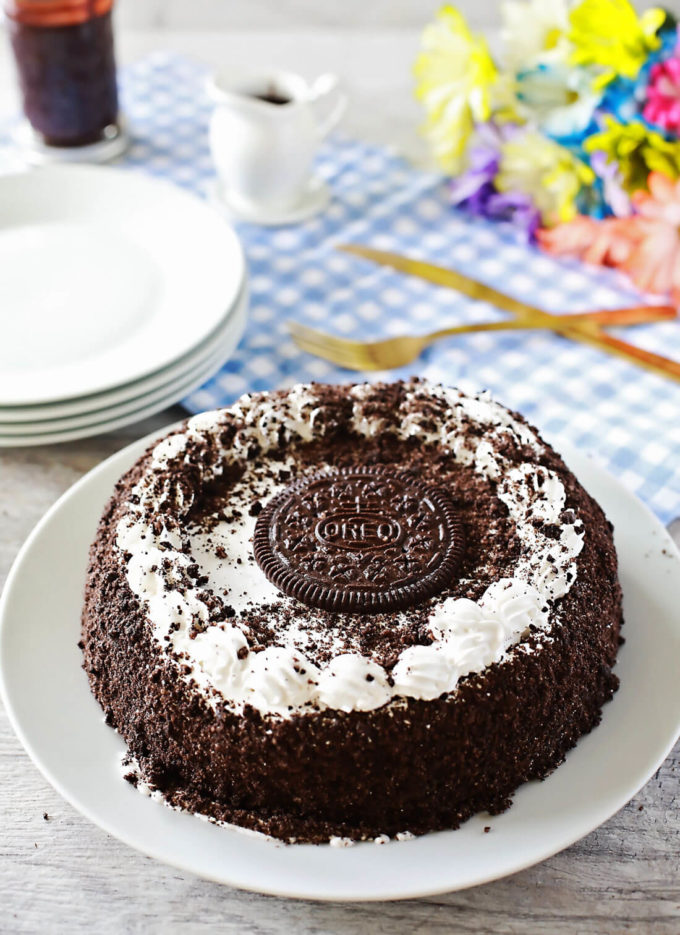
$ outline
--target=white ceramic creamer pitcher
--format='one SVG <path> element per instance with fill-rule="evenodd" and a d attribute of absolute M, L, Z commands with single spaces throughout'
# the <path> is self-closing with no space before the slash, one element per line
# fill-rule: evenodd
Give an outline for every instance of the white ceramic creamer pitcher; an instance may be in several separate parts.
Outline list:
<path fill-rule="evenodd" d="M 230 82 L 224 74 L 218 74 L 209 81 L 209 92 L 215 104 L 210 126 L 210 145 L 218 176 L 219 196 L 239 216 L 266 223 L 279 218 L 293 217 L 298 212 L 305 216 L 314 212 L 322 185 L 312 174 L 313 160 L 321 141 L 339 120 L 346 106 L 346 96 L 339 90 L 337 77 L 326 73 L 309 85 L 300 75 L 284 72 L 243 82 Z"/>

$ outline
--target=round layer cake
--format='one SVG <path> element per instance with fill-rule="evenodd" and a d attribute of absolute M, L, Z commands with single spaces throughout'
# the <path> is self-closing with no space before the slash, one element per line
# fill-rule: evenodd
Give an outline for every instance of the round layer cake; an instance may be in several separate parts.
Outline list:
<path fill-rule="evenodd" d="M 619 682 L 612 672 L 619 643 L 621 596 L 610 523 L 558 456 L 523 418 L 488 398 L 414 380 L 389 384 L 340 386 L 300 385 L 288 391 L 244 396 L 231 408 L 197 415 L 152 447 L 119 482 L 100 523 L 91 552 L 83 617 L 84 665 L 107 720 L 127 741 L 130 778 L 176 807 L 292 841 L 375 838 L 456 827 L 476 811 L 502 812 L 520 783 L 550 774 L 581 735 L 595 726 Z"/>

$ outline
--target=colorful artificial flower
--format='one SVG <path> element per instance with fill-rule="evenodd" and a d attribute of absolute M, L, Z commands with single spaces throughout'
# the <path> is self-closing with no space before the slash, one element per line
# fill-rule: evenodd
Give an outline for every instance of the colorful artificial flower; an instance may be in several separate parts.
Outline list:
<path fill-rule="evenodd" d="M 520 132 L 518 127 L 508 124 L 498 126 L 492 123 L 480 125 L 477 131 L 474 144 L 469 149 L 467 170 L 451 182 L 451 201 L 471 214 L 492 220 L 508 222 L 524 239 L 531 239 L 540 225 L 540 214 L 530 196 L 520 192 L 499 193 L 494 182 L 500 164 L 500 148 L 503 142 Z"/>
<path fill-rule="evenodd" d="M 680 141 L 668 141 L 658 133 L 639 121 L 623 124 L 606 115 L 603 119 L 605 129 L 589 137 L 584 144 L 584 149 L 589 153 L 602 152 L 606 157 L 607 161 L 615 163 L 618 167 L 623 187 L 629 193 L 646 188 L 650 171 L 659 171 L 672 178 L 680 176 Z"/>
<path fill-rule="evenodd" d="M 501 32 L 504 50 L 504 60 L 506 67 L 512 70 L 518 70 L 540 64 L 555 64 L 567 61 L 570 49 L 567 33 L 569 24 L 567 0 L 506 0 L 501 6 L 503 25 Z"/>
<path fill-rule="evenodd" d="M 492 121 L 479 125 L 475 133 L 474 143 L 468 147 L 466 169 L 452 180 L 450 191 L 452 205 L 470 207 L 473 213 L 483 213 L 475 209 L 476 205 L 484 198 L 487 190 L 493 190 L 493 181 L 498 171 L 500 156 L 500 147 L 509 134 L 516 129 L 510 125 L 499 126 Z"/>
<path fill-rule="evenodd" d="M 536 235 L 539 245 L 547 252 L 557 256 L 574 256 L 592 264 L 617 267 L 627 262 L 639 239 L 638 232 L 627 223 L 627 219 L 609 218 L 601 221 L 585 215 L 579 215 L 570 221 L 552 228 L 539 230 Z"/>
<path fill-rule="evenodd" d="M 680 56 L 674 56 L 663 62 L 656 63 L 651 69 L 646 101 L 643 111 L 644 118 L 651 123 L 661 127 L 666 131 L 676 135 L 680 134 Z"/>
<path fill-rule="evenodd" d="M 528 241 L 532 241 L 541 224 L 541 215 L 531 196 L 522 192 L 499 192 L 495 190 L 489 193 L 483 208 L 483 216 L 493 221 L 505 222 L 511 225 L 520 237 Z"/>
<path fill-rule="evenodd" d="M 661 41 L 657 34 L 666 19 L 666 12 L 659 8 L 651 8 L 639 17 L 629 0 L 581 0 L 569 13 L 569 38 L 573 46 L 570 59 L 574 65 L 596 66 L 601 70 L 596 82 L 597 86 L 603 87 L 618 75 L 635 78 L 651 52 L 660 47 Z"/>
<path fill-rule="evenodd" d="M 579 216 L 571 221 L 549 230 L 539 230 L 536 235 L 539 243 L 546 251 L 559 256 L 577 256 L 587 262 L 615 267 L 627 273 L 638 287 L 644 291 L 670 295 L 671 300 L 680 307 L 680 179 L 673 180 L 659 172 L 651 172 L 647 184 L 648 191 L 639 190 L 633 194 L 632 200 L 636 213 L 626 218 L 609 218 L 601 221 L 585 216 Z"/>
<path fill-rule="evenodd" d="M 515 124 L 490 121 L 477 125 L 466 154 L 467 164 L 465 171 L 454 178 L 451 185 L 452 203 L 457 204 L 469 197 L 482 185 L 493 180 L 498 171 L 501 147 L 503 143 L 515 137 L 522 132 L 522 128 Z"/>
<path fill-rule="evenodd" d="M 638 215 L 647 221 L 662 222 L 674 227 L 680 237 L 680 179 L 672 180 L 660 172 L 652 172 L 648 180 L 647 191 L 637 191 L 632 197 L 633 203 Z"/>
<path fill-rule="evenodd" d="M 669 19 L 658 33 L 660 44 L 658 48 L 650 53 L 634 79 L 619 74 L 607 85 L 599 108 L 602 113 L 610 114 L 620 122 L 626 123 L 639 119 L 647 98 L 651 72 L 655 65 L 664 62 L 675 54 L 679 39 L 678 28 L 670 25 Z"/>
<path fill-rule="evenodd" d="M 674 302 L 680 306 L 680 179 L 672 180 L 660 172 L 651 172 L 648 182 L 648 191 L 637 191 L 632 197 L 637 214 L 627 222 L 635 225 L 641 234 L 638 244 L 622 266 L 641 290 L 669 294 Z"/>
<path fill-rule="evenodd" d="M 597 151 L 591 154 L 590 161 L 591 167 L 600 181 L 603 201 L 611 213 L 617 217 L 628 217 L 632 212 L 632 205 L 630 197 L 623 188 L 623 178 L 620 172 L 618 164 L 614 161 L 608 161 L 606 154 L 601 151 Z"/>
<path fill-rule="evenodd" d="M 564 147 L 535 130 L 529 129 L 517 137 L 504 142 L 501 146 L 501 157 L 495 185 L 500 192 L 520 192 L 531 197 L 540 212 L 544 224 L 548 226 L 569 220 L 576 215 L 576 199 L 582 186 L 592 184 L 595 178 L 593 171 Z"/>
<path fill-rule="evenodd" d="M 535 121 L 542 131 L 556 139 L 578 139 L 592 125 L 594 113 L 602 97 L 602 92 L 593 88 L 593 75 L 588 69 L 573 69 L 564 64 L 549 65 L 539 64 L 531 68 L 517 72 L 517 98 L 524 109 L 527 119 Z"/>
<path fill-rule="evenodd" d="M 587 262 L 613 266 L 628 273 L 641 288 L 669 293 L 680 302 L 680 29 L 672 15 L 655 8 L 638 15 L 629 0 L 507 0 L 503 5 L 504 70 L 496 67 L 483 40 L 470 32 L 459 12 L 447 5 L 424 36 L 424 49 L 416 65 L 419 95 L 425 104 L 428 130 L 439 162 L 455 174 L 450 187 L 452 203 L 476 216 L 508 222 L 552 254 L 579 256 Z"/>
<path fill-rule="evenodd" d="M 415 64 L 414 71 L 417 80 L 416 95 L 423 102 L 426 113 L 426 132 L 432 144 L 435 157 L 444 169 L 455 172 L 461 168 L 461 158 L 475 123 L 488 121 L 492 110 L 492 91 L 498 80 L 498 73 L 484 39 L 471 33 L 460 13 L 451 6 L 444 6 L 438 14 L 436 21 L 425 29 L 422 40 L 422 50 Z"/>

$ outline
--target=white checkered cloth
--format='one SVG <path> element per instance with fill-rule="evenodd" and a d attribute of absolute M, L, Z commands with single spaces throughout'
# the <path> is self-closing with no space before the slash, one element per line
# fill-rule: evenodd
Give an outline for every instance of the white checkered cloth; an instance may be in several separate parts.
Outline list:
<path fill-rule="evenodd" d="M 227 405 L 244 392 L 288 386 L 299 381 L 341 382 L 361 378 L 298 350 L 287 335 L 286 320 L 292 319 L 343 335 L 366 338 L 429 330 L 460 322 L 493 320 L 504 316 L 493 308 L 444 289 L 335 251 L 334 243 L 353 241 L 422 258 L 457 269 L 549 311 L 574 311 L 639 303 L 640 295 L 618 274 L 573 262 L 557 261 L 518 241 L 508 228 L 464 216 L 450 208 L 441 176 L 413 171 L 393 152 L 337 137 L 322 147 L 317 167 L 332 189 L 333 200 L 323 215 L 300 225 L 274 229 L 238 224 L 251 272 L 252 302 L 248 328 L 235 354 L 208 383 L 182 401 L 191 412 Z M 440 341 L 404 370 L 367 375 L 371 381 L 415 374 L 473 391 L 488 388 L 499 401 L 520 411 L 558 445 L 561 438 L 594 455 L 667 522 L 680 514 L 680 386 L 613 357 L 546 332 L 509 331 L 461 336 Z M 171 180 L 202 195 L 214 176 L 206 137 L 210 106 L 204 90 L 205 67 L 180 57 L 157 53 L 121 71 L 122 101 L 134 142 L 122 164 Z M 647 348 L 680 359 L 680 323 L 663 323 L 619 331 L 622 336 Z"/>

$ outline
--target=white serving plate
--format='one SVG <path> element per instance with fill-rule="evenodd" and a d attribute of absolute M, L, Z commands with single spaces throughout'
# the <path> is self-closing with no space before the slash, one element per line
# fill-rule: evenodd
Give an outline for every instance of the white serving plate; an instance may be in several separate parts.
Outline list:
<path fill-rule="evenodd" d="M 0 345 L 0 404 L 4 407 L 50 403 L 105 391 L 152 374 L 189 353 L 213 332 L 235 300 L 244 280 L 245 262 L 238 238 L 226 220 L 196 197 L 170 184 L 133 171 L 87 166 L 52 166 L 0 177 L 0 308 L 2 312 L 2 341 Z"/>
<path fill-rule="evenodd" d="M 39 418 L 4 418 L 0 413 L 0 437 L 30 435 L 82 427 L 134 411 L 157 400 L 165 400 L 178 389 L 194 382 L 197 375 L 204 375 L 201 382 L 209 378 L 230 356 L 242 336 L 246 321 L 249 294 L 246 282 L 234 306 L 215 336 L 197 353 L 179 367 L 163 370 L 166 378 L 162 383 L 148 387 L 141 381 L 141 391 L 110 404 L 107 395 L 83 398 L 77 408 L 74 400 L 66 414 L 59 414 L 59 406 L 55 417 L 49 417 L 49 407 L 36 407 L 17 409 L 15 415 L 38 409 Z M 103 405 L 94 405 L 93 400 L 103 400 Z"/>
<path fill-rule="evenodd" d="M 244 293 L 248 297 L 248 279 L 247 274 L 234 304 L 226 313 L 218 326 L 201 344 L 178 360 L 148 376 L 108 391 L 92 394 L 61 402 L 22 406 L 0 407 L 0 425 L 30 423 L 82 415 L 110 407 L 139 398 L 152 391 L 163 387 L 194 369 L 201 362 L 208 359 L 220 343 L 227 343 L 232 329 L 232 319 L 241 305 Z"/>
<path fill-rule="evenodd" d="M 616 480 L 583 454 L 567 449 L 565 459 L 615 524 L 625 602 L 625 638 L 617 667 L 622 687 L 605 708 L 602 723 L 570 752 L 566 760 L 546 781 L 526 784 L 517 793 L 512 808 L 500 816 L 477 815 L 456 831 L 434 833 L 406 842 L 366 843 L 347 848 L 304 845 L 286 846 L 258 836 L 216 826 L 143 797 L 120 778 L 118 765 L 124 746 L 118 735 L 104 724 L 101 710 L 90 693 L 77 645 L 87 553 L 99 517 L 116 481 L 150 443 L 147 437 L 115 455 L 80 480 L 43 518 L 24 545 L 11 571 L 0 606 L 0 689 L 16 732 L 37 766 L 63 796 L 100 827 L 143 853 L 206 878 L 255 891 L 293 897 L 332 900 L 381 900 L 422 896 L 460 889 L 502 877 L 543 860 L 589 833 L 621 808 L 652 776 L 675 743 L 680 722 L 680 680 L 676 674 L 680 652 L 680 555 L 658 520 Z"/>
<path fill-rule="evenodd" d="M 32 446 L 64 442 L 112 431 L 145 418 L 175 403 L 195 390 L 210 379 L 231 354 L 241 338 L 245 326 L 247 314 L 247 293 L 244 293 L 231 318 L 229 331 L 207 359 L 203 360 L 187 373 L 160 388 L 138 398 L 101 411 L 55 420 L 49 423 L 37 423 L 24 426 L 0 424 L 0 448 Z"/>

